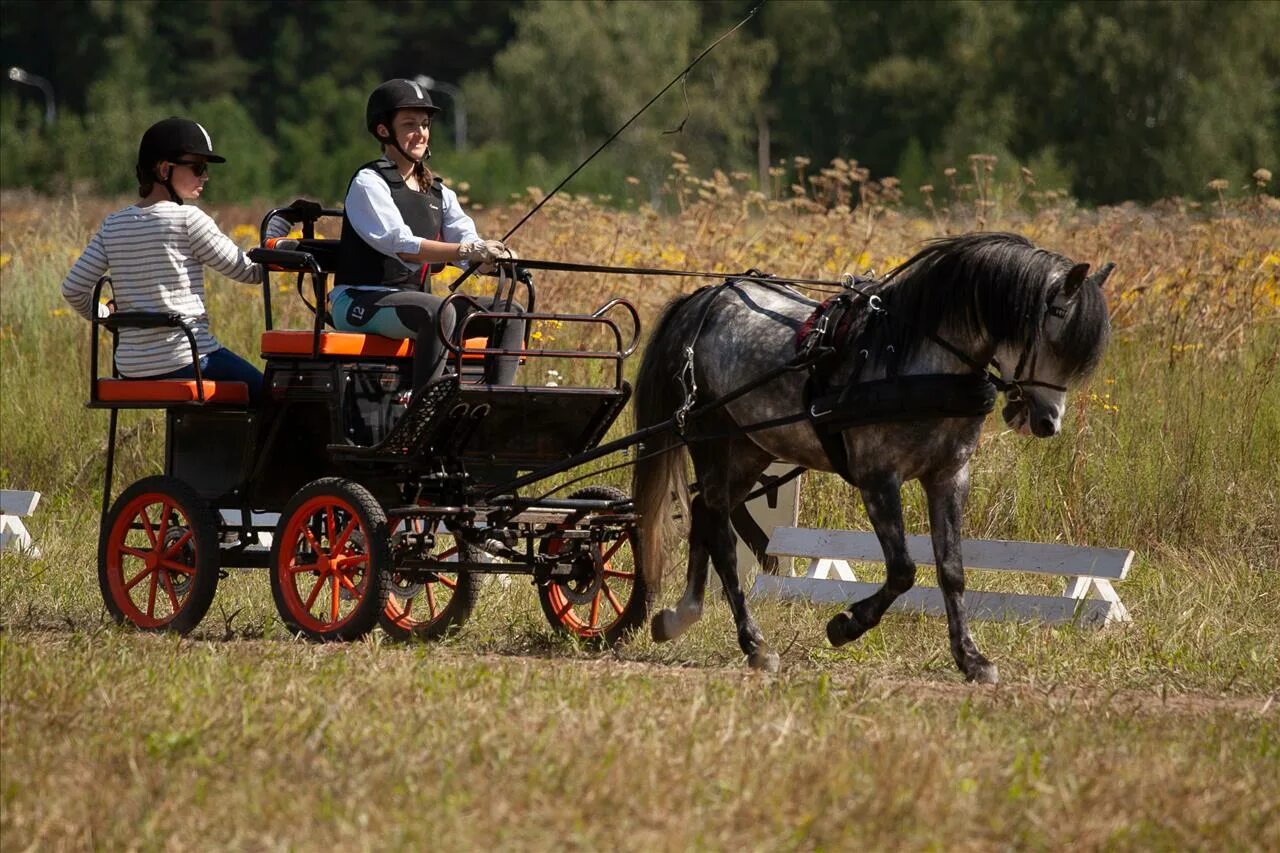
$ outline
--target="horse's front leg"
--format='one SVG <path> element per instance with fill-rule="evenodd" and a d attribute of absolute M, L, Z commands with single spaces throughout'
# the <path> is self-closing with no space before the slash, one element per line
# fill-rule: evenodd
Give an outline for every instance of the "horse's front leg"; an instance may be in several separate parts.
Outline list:
<path fill-rule="evenodd" d="M 884 553 L 886 566 L 886 579 L 881 588 L 867 598 L 854 603 L 831 619 L 827 626 L 828 639 L 833 646 L 839 646 L 856 639 L 878 624 L 891 603 L 914 585 L 916 566 L 909 556 L 906 547 L 900 492 L 901 482 L 895 477 L 887 477 L 878 483 L 860 488 L 863 501 Z"/>
<path fill-rule="evenodd" d="M 999 670 L 978 649 L 969 631 L 963 598 L 965 583 L 961 544 L 963 512 L 969 489 L 968 465 L 951 475 L 923 480 L 929 507 L 932 544 L 934 550 L 938 581 L 945 602 L 951 650 L 957 665 L 969 681 L 984 683 L 997 683 Z"/>

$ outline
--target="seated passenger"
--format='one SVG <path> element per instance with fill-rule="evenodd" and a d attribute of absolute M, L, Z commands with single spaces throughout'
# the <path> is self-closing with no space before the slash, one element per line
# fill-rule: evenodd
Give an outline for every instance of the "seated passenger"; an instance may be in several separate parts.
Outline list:
<path fill-rule="evenodd" d="M 109 314 L 108 306 L 90 304 L 97 281 L 110 270 L 114 310 L 179 314 L 194 332 L 202 377 L 211 380 L 246 382 L 252 403 L 259 400 L 263 379 L 258 369 L 219 343 L 212 335 L 204 298 L 203 266 L 207 266 L 227 277 L 245 283 L 261 283 L 261 270 L 201 209 L 183 203 L 199 198 L 208 179 L 208 165 L 226 161 L 214 152 L 209 134 L 196 121 L 172 116 L 151 126 L 142 136 L 136 168 L 141 201 L 107 216 L 63 281 L 60 291 L 73 309 L 89 320 Z M 189 342 L 180 327 L 134 328 L 120 328 L 115 361 L 119 375 L 133 379 L 190 379 L 195 375 Z M 291 223 L 278 215 L 269 224 L 270 237 L 289 232 Z"/>
<path fill-rule="evenodd" d="M 424 163 L 428 156 L 431 120 L 438 109 L 424 90 L 411 80 L 395 79 L 383 83 L 372 92 L 366 108 L 366 126 L 382 146 L 382 157 L 361 167 L 351 180 L 346 197 L 335 286 L 329 298 L 334 327 L 342 331 L 371 333 L 394 338 L 416 339 L 412 382 L 416 391 L 443 374 L 446 352 L 435 329 L 444 297 L 430 293 L 430 265 L 448 263 L 488 264 L 513 255 L 500 241 L 480 239 L 472 219 L 463 212 L 456 196 Z M 502 334 L 497 346 L 515 352 L 523 346 L 524 321 L 497 322 Z M 512 385 L 519 356 L 499 357 L 494 383 Z M 450 305 L 441 319 L 444 332 L 452 337 L 467 310 Z M 477 320 L 467 331 L 491 333 L 491 324 Z M 479 298 L 482 306 L 499 308 L 502 300 Z M 512 311 L 522 310 L 512 302 Z"/>

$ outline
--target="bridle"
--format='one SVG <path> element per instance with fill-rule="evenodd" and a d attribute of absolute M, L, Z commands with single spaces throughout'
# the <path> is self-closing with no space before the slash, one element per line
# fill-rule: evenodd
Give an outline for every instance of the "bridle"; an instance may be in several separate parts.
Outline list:
<path fill-rule="evenodd" d="M 1034 333 L 1029 336 L 1017 360 L 1011 381 L 1004 379 L 1004 372 L 998 359 L 993 356 L 986 365 L 982 364 L 935 333 L 930 332 L 925 336 L 979 373 L 986 373 L 988 378 L 1010 403 L 1022 402 L 1025 398 L 1024 388 L 1039 387 L 1065 393 L 1069 389 L 1065 386 L 1034 378 L 1038 351 L 1037 344 L 1050 317 L 1065 318 L 1068 312 L 1066 307 L 1054 304 L 1059 292 L 1056 286 L 1050 293 L 1040 310 Z M 990 365 L 996 368 L 995 374 L 989 370 Z"/>

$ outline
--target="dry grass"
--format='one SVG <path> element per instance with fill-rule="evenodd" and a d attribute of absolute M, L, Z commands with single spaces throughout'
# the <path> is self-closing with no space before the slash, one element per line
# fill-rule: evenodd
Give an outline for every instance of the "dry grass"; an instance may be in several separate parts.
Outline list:
<path fill-rule="evenodd" d="M 783 657 L 783 674 L 772 679 L 743 672 L 726 608 L 718 605 L 680 642 L 658 647 L 645 638 L 604 656 L 550 633 L 526 584 L 486 584 L 476 616 L 461 634 L 437 646 L 393 647 L 376 636 L 348 647 L 314 647 L 291 640 L 277 622 L 263 573 L 236 573 L 222 583 L 211 614 L 191 639 L 142 636 L 107 625 L 94 574 L 103 417 L 83 409 L 86 324 L 62 309 L 56 285 L 109 202 L 74 207 L 5 195 L 0 219 L 0 483 L 45 492 L 31 527 L 45 557 L 0 561 L 0 849 L 357 848 L 799 849 L 1182 848 L 1280 848 L 1280 619 L 1280 286 L 1280 224 L 1263 196 L 1207 216 L 1173 203 L 1154 209 L 1078 210 L 1062 200 L 989 184 L 977 160 L 972 184 L 932 194 L 924 216 L 898 209 L 892 183 L 873 183 L 853 164 L 833 164 L 788 201 L 766 200 L 734 176 L 691 177 L 676 159 L 668 188 L 677 216 L 657 216 L 634 200 L 620 210 L 585 199 L 555 199 L 513 242 L 526 257 L 816 276 L 894 265 L 925 237 L 983 226 L 1017 231 L 1079 259 L 1120 264 L 1109 285 L 1118 337 L 1094 384 L 1076 396 L 1063 435 L 1051 442 L 1027 442 L 991 426 L 976 457 L 969 534 L 1135 547 L 1139 558 L 1120 591 L 1136 622 L 1099 631 L 991 622 L 975 626 L 976 640 L 1000 666 L 1004 684 L 994 691 L 963 686 L 948 656 L 942 620 L 894 616 L 854 646 L 832 651 L 821 638 L 826 609 L 762 601 L 756 615 Z M 647 317 L 688 282 L 547 274 L 540 278 L 542 305 L 572 311 L 625 292 Z M 242 353 L 255 354 L 261 303 L 254 290 L 215 280 L 210 304 L 220 338 Z M 812 525 L 866 525 L 844 485 L 824 477 L 805 480 L 801 520 Z M 151 472 L 158 461 L 163 421 L 145 412 L 127 416 L 119 484 Z M 278 324 L 301 327 L 305 318 L 295 298 L 277 290 Z M 257 210 L 220 210 L 223 228 L 252 234 Z M 484 232 L 500 233 L 520 209 L 479 211 Z M 923 529 L 922 496 L 907 490 L 908 524 Z M 795 175 L 777 173 L 779 195 Z"/>

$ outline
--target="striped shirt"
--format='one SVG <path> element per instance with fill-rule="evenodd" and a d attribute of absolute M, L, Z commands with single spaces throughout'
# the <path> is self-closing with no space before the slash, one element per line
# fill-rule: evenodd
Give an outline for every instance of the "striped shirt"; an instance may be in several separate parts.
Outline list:
<path fill-rule="evenodd" d="M 204 298 L 203 265 L 233 280 L 251 284 L 261 282 L 261 269 L 197 207 L 162 201 L 143 207 L 133 205 L 108 216 L 63 281 L 60 291 L 72 308 L 87 319 L 106 314 L 105 306 L 92 306 L 92 291 L 99 279 L 109 271 L 112 277 L 112 296 L 119 311 L 177 313 L 192 327 L 201 356 L 221 348 L 210 330 Z M 163 375 L 191 364 L 190 346 L 182 329 L 166 327 L 151 329 L 121 328 L 115 362 L 120 374 L 130 378 Z M 289 231 L 290 224 L 277 216 L 269 225 L 269 236 L 281 236 Z"/>

